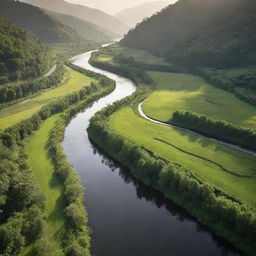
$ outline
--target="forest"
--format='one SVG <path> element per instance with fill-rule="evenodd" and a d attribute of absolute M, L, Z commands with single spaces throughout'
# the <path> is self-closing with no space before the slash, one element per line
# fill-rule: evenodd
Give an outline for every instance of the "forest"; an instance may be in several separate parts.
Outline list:
<path fill-rule="evenodd" d="M 49 49 L 45 46 L 38 40 L 34 37 L 25 31 L 6 21 L 7 20 L 0 19 L 0 42 L 1 40 L 0 49 L 0 84 L 11 82 L 18 80 L 22 80 L 30 78 L 35 78 L 45 73 L 50 69 L 53 64 L 53 59 L 50 54 Z"/>

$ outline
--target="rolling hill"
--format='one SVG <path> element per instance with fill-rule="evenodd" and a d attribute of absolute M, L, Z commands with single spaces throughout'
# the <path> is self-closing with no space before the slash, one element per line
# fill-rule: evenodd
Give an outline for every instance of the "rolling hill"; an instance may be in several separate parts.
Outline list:
<path fill-rule="evenodd" d="M 101 27 L 87 21 L 79 19 L 73 16 L 54 12 L 47 11 L 47 14 L 62 23 L 74 29 L 79 34 L 85 38 L 89 40 L 98 41 L 109 41 L 113 39 L 118 37 L 118 35 L 111 32 Z"/>
<path fill-rule="evenodd" d="M 128 31 L 128 27 L 118 19 L 111 16 L 103 12 L 96 9 L 90 8 L 83 5 L 73 4 L 67 2 L 63 0 L 22 0 L 24 2 L 29 3 L 36 6 L 47 9 L 47 10 L 65 14 L 71 15 L 80 19 L 90 22 L 113 32 L 120 35 L 124 34 Z"/>
<path fill-rule="evenodd" d="M 52 64 L 52 60 L 48 50 L 41 42 L 25 31 L 19 28 L 5 20 L 1 19 L 0 20 L 0 83 L 6 83 L 19 79 L 23 79 L 36 77 L 40 75 L 48 70 Z"/>
<path fill-rule="evenodd" d="M 126 46 L 141 49 L 148 50 L 158 55 L 165 56 L 168 61 L 176 65 L 178 65 L 190 70 L 200 67 L 221 68 L 228 68 L 248 66 L 256 64 L 256 20 L 255 16 L 256 10 L 256 2 L 252 0 L 181 0 L 175 4 L 172 5 L 138 25 L 134 30 L 130 31 L 121 43 Z"/>
<path fill-rule="evenodd" d="M 159 11 L 165 7 L 170 3 L 166 1 L 153 1 L 155 2 L 150 2 L 141 4 L 136 6 L 132 8 L 128 8 L 116 14 L 115 17 L 119 19 L 129 26 L 130 27 L 134 27 L 137 23 L 141 22 L 144 18 L 149 17 L 155 13 Z"/>
<path fill-rule="evenodd" d="M 82 37 L 77 34 L 74 30 L 67 26 L 62 24 L 56 20 L 48 16 L 45 12 L 38 8 L 31 5 L 19 2 L 12 0 L 0 0 L 0 17 L 1 17 L 30 32 L 42 41 L 46 43 L 58 43 L 77 42 L 83 40 Z"/>

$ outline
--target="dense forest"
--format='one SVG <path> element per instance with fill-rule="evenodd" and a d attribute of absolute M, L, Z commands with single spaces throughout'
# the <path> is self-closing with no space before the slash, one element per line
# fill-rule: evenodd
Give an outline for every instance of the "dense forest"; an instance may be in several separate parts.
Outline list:
<path fill-rule="evenodd" d="M 83 40 L 86 42 L 85 38 L 83 38 L 79 35 L 74 30 L 67 26 L 60 23 L 56 20 L 48 16 L 45 12 L 38 8 L 31 5 L 19 2 L 12 0 L 0 0 L 0 17 L 4 18 L 9 21 L 26 30 L 33 33 L 37 38 L 46 43 L 58 43 L 77 42 Z"/>
<path fill-rule="evenodd" d="M 43 45 L 40 41 L 35 38 L 30 34 L 23 30 L 2 19 L 0 19 L 0 83 L 7 83 L 18 79 L 22 79 L 33 78 L 43 74 L 49 70 L 53 64 L 53 60 L 51 56 L 48 48 Z"/>
<path fill-rule="evenodd" d="M 228 0 L 224 1 L 220 0 L 182 0 L 168 7 L 161 12 L 139 24 L 135 29 L 129 32 L 122 42 L 122 44 L 131 47 L 145 49 L 164 56 L 171 62 L 188 68 L 209 66 L 217 68 L 255 65 L 256 61 L 256 21 L 255 17 L 256 9 L 256 2 L 252 0 Z"/>

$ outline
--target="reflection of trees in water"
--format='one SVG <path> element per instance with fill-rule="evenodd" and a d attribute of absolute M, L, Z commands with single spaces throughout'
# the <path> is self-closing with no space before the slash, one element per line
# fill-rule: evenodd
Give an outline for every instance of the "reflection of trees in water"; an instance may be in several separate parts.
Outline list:
<path fill-rule="evenodd" d="M 221 254 L 224 256 L 235 256 L 242 255 L 239 251 L 239 254 L 234 247 L 219 237 L 214 234 L 208 229 L 200 223 L 193 217 L 187 213 L 184 209 L 171 201 L 165 198 L 162 193 L 151 188 L 133 177 L 128 169 L 124 167 L 104 151 L 98 148 L 94 142 L 90 140 L 94 155 L 98 155 L 102 158 L 101 162 L 110 168 L 112 172 L 118 171 L 119 174 L 122 178 L 126 184 L 133 184 L 136 190 L 137 197 L 140 199 L 144 199 L 148 202 L 153 204 L 159 208 L 164 208 L 167 210 L 168 214 L 174 217 L 181 222 L 193 222 L 196 226 L 196 231 L 202 233 L 206 233 L 211 236 L 217 247 L 221 248 Z"/>

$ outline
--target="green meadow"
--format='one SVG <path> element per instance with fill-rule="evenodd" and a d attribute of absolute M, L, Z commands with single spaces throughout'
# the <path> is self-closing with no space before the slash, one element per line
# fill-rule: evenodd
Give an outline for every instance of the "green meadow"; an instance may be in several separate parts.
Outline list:
<path fill-rule="evenodd" d="M 84 87 L 90 85 L 91 82 L 95 80 L 86 76 L 67 67 L 66 68 L 67 72 L 65 81 L 57 88 L 45 91 L 38 95 L 32 98 L 0 110 L 0 131 L 12 126 L 18 123 L 23 120 L 27 119 L 40 110 L 42 106 L 57 98 L 62 97 L 68 94 L 73 92 L 78 91 Z"/>
<path fill-rule="evenodd" d="M 48 155 L 47 146 L 48 141 L 50 133 L 59 117 L 59 115 L 54 115 L 45 121 L 42 125 L 39 130 L 34 133 L 28 140 L 25 147 L 25 151 L 28 157 L 28 164 L 33 173 L 34 178 L 39 188 L 43 193 L 45 197 L 45 201 L 46 231 L 45 229 L 46 236 L 52 243 L 54 247 L 54 255 L 58 256 L 63 255 L 62 251 L 62 247 L 61 243 L 65 234 L 65 201 L 63 193 L 64 188 L 59 178 L 56 174 L 51 160 Z"/>
<path fill-rule="evenodd" d="M 147 72 L 154 80 L 157 86 L 157 90 L 153 92 L 145 102 L 144 101 L 143 108 L 144 112 L 149 116 L 155 119 L 166 122 L 172 117 L 172 113 L 178 110 L 181 111 L 191 111 L 218 120 L 224 120 L 239 126 L 256 129 L 256 108 L 240 100 L 230 93 L 209 84 L 201 78 L 194 75 L 157 72 Z"/>
<path fill-rule="evenodd" d="M 256 159 L 252 156 L 216 143 L 208 139 L 203 138 L 168 127 L 153 123 L 144 119 L 134 112 L 132 108 L 126 107 L 113 114 L 110 118 L 109 124 L 112 129 L 118 133 L 151 151 L 156 155 L 168 161 L 179 164 L 190 170 L 197 178 L 203 182 L 210 184 L 237 199 L 256 208 L 256 197 L 255 199 L 256 188 L 255 184 L 256 180 Z"/>

